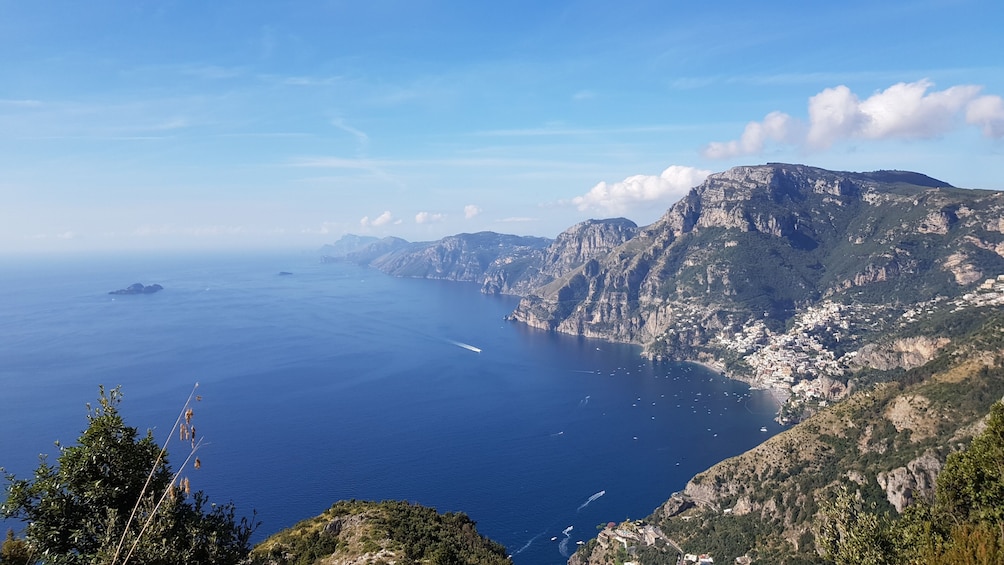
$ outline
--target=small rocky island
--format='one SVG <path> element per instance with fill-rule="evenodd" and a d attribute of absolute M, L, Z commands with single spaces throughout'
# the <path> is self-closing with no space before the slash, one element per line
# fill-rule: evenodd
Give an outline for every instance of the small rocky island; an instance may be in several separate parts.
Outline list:
<path fill-rule="evenodd" d="M 109 294 L 114 295 L 152 294 L 164 289 L 160 284 L 153 284 L 145 287 L 142 283 L 135 283 L 126 288 L 113 291 L 110 291 Z"/>

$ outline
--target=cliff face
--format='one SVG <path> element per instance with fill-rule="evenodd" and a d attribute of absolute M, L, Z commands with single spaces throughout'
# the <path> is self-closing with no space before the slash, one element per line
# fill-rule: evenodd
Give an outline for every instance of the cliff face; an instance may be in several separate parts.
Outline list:
<path fill-rule="evenodd" d="M 563 277 L 588 262 L 605 256 L 616 248 L 637 235 L 639 228 L 633 221 L 622 218 L 599 220 L 588 220 L 572 226 L 560 234 L 541 253 L 526 257 L 533 262 L 523 269 L 503 268 L 494 269 L 486 278 L 482 290 L 487 293 L 524 295 Z M 511 265 L 517 262 L 513 259 L 504 258 L 504 265 Z"/>
<path fill-rule="evenodd" d="M 488 232 L 481 232 L 473 234 L 460 234 L 429 243 L 414 243 L 394 253 L 381 256 L 370 262 L 371 266 L 393 276 L 440 279 L 457 281 L 482 283 L 486 277 L 504 267 L 528 258 L 535 258 L 551 241 L 545 238 L 526 237 Z"/>
<path fill-rule="evenodd" d="M 459 234 L 436 241 L 410 243 L 402 239 L 390 237 L 378 240 L 350 235 L 345 236 L 334 245 L 324 247 L 322 251 L 338 250 L 336 254 L 322 256 L 322 262 L 346 261 L 373 267 L 392 276 L 437 279 L 484 284 L 488 280 L 518 280 L 526 276 L 526 271 L 537 272 L 543 251 L 552 241 L 545 238 L 517 236 L 492 232 L 480 232 L 472 234 Z M 494 291 L 508 292 L 507 288 Z"/>
<path fill-rule="evenodd" d="M 638 541 L 626 546 L 631 553 L 660 555 L 652 563 L 674 559 L 676 546 L 689 553 L 710 553 L 717 563 L 750 556 L 763 563 L 819 562 L 815 538 L 821 507 L 846 488 L 880 512 L 900 513 L 916 501 L 933 501 L 938 477 L 948 455 L 962 448 L 984 428 L 984 420 L 992 404 L 1004 396 L 1004 318 L 997 309 L 978 308 L 947 313 L 942 327 L 953 327 L 950 343 L 943 343 L 929 361 L 888 377 L 886 382 L 868 385 L 839 403 L 825 407 L 812 416 L 745 453 L 722 462 L 693 477 L 684 488 L 643 520 L 675 545 L 662 548 Z M 570 564 L 600 565 L 618 545 L 601 536 L 584 547 Z"/>
<path fill-rule="evenodd" d="M 526 296 L 511 318 L 542 329 L 643 344 L 650 355 L 678 358 L 722 357 L 721 347 L 708 347 L 759 321 L 770 331 L 779 331 L 802 310 L 824 299 L 845 300 L 848 296 L 865 303 L 910 303 L 941 294 L 953 298 L 986 276 L 1004 273 L 1003 235 L 999 219 L 1004 210 L 1004 196 L 996 192 L 962 190 L 922 175 L 902 172 L 844 173 L 797 165 L 770 165 L 735 168 L 712 176 L 672 207 L 663 217 L 605 256 L 596 256 Z"/>
<path fill-rule="evenodd" d="M 487 232 L 449 236 L 437 241 L 411 243 L 398 238 L 377 239 L 347 235 L 334 244 L 322 248 L 324 262 L 347 261 L 370 266 L 392 276 L 439 279 L 482 284 L 483 293 L 525 295 L 535 289 L 553 282 L 586 263 L 604 256 L 636 235 L 639 228 L 634 222 L 622 218 L 585 221 L 566 230 L 553 240 Z"/>

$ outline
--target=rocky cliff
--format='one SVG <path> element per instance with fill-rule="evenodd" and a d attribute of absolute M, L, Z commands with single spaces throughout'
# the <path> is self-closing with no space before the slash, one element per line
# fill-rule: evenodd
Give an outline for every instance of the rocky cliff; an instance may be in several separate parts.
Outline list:
<path fill-rule="evenodd" d="M 321 515 L 301 522 L 268 538 L 253 549 L 248 562 L 254 565 L 281 565 L 304 564 L 329 565 L 359 565 L 375 563 L 448 563 L 460 565 L 498 565 L 511 564 L 504 547 L 478 534 L 474 522 L 463 513 L 439 514 L 433 509 L 405 502 L 387 501 L 379 502 L 339 501 Z"/>
<path fill-rule="evenodd" d="M 718 362 L 732 374 L 761 386 L 846 376 L 851 354 L 888 330 L 907 312 L 930 300 L 956 300 L 1004 271 L 1004 193 L 961 189 L 916 173 L 889 171 L 862 173 L 835 172 L 799 165 L 772 164 L 736 168 L 713 175 L 669 209 L 662 218 L 604 256 L 596 256 L 525 296 L 511 318 L 538 328 L 643 345 L 648 356 Z M 922 358 L 887 359 L 882 364 L 906 366 Z M 863 351 L 860 360 L 877 359 L 874 351 Z"/>
<path fill-rule="evenodd" d="M 564 276 L 587 262 L 606 255 L 636 235 L 639 227 L 633 222 L 623 218 L 598 220 L 589 220 L 570 227 L 553 240 L 487 232 L 449 236 L 436 241 L 410 243 L 398 238 L 377 239 L 346 235 L 334 244 L 322 248 L 322 261 L 347 261 L 373 267 L 393 276 L 438 279 L 479 283 L 486 294 L 506 294 L 525 295 Z"/>
<path fill-rule="evenodd" d="M 460 234 L 429 243 L 414 243 L 395 251 L 371 260 L 370 265 L 393 276 L 439 279 L 481 283 L 492 273 L 518 262 L 527 257 L 534 257 L 551 242 L 545 238 L 517 236 L 492 232 L 481 232 L 472 234 Z"/>
<path fill-rule="evenodd" d="M 483 291 L 487 293 L 526 295 L 565 276 L 590 261 L 603 257 L 638 234 L 639 228 L 634 222 L 623 218 L 598 220 L 588 220 L 572 226 L 560 234 L 541 252 L 524 258 L 525 268 L 505 268 L 505 265 L 512 265 L 516 259 L 502 258 L 500 268 L 494 269 L 484 281 Z"/>
<path fill-rule="evenodd" d="M 815 540 L 822 506 L 845 488 L 879 512 L 895 514 L 920 501 L 932 501 L 938 476 L 949 454 L 965 447 L 980 430 L 992 403 L 1004 397 L 1004 318 L 995 307 L 946 313 L 946 323 L 935 327 L 953 327 L 950 343 L 942 345 L 930 360 L 909 370 L 886 375 L 884 382 L 867 385 L 841 402 L 825 407 L 804 421 L 743 454 L 720 463 L 692 478 L 684 487 L 643 521 L 676 545 L 672 548 L 637 540 L 623 547 L 646 563 L 675 562 L 676 546 L 688 553 L 710 553 L 716 561 L 730 563 L 737 558 L 750 558 L 759 563 L 821 563 Z M 585 546 L 570 564 L 598 565 L 619 548 L 602 535 Z"/>

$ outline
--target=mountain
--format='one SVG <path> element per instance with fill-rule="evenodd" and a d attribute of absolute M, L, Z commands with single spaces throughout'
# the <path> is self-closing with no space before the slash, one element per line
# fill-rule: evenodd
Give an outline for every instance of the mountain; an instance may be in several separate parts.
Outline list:
<path fill-rule="evenodd" d="M 928 326 L 934 334 L 954 336 L 933 360 L 913 369 L 885 375 L 883 381 L 865 386 L 841 402 L 829 406 L 750 451 L 720 463 L 692 478 L 681 492 L 675 494 L 645 519 L 603 531 L 568 561 L 573 565 L 599 565 L 619 556 L 648 564 L 677 563 L 677 551 L 711 554 L 717 562 L 731 563 L 748 557 L 752 562 L 779 564 L 826 563 L 819 555 L 818 528 L 825 507 L 845 490 L 879 515 L 894 516 L 919 501 L 930 502 L 948 455 L 965 447 L 985 426 L 985 417 L 994 402 L 1004 397 L 1004 316 L 999 307 L 983 305 L 946 312 L 939 323 Z M 647 529 L 652 535 L 638 535 Z"/>
<path fill-rule="evenodd" d="M 864 173 L 835 172 L 801 165 L 772 164 L 736 168 L 709 176 L 655 222 L 607 254 L 583 265 L 526 294 L 510 319 L 543 329 L 643 345 L 648 357 L 711 362 L 757 386 L 784 388 L 803 380 L 816 381 L 811 388 L 824 396 L 839 397 L 858 349 L 885 334 L 908 311 L 929 300 L 955 300 L 1004 270 L 1004 193 L 960 189 L 918 173 L 887 171 Z M 916 362 L 928 359 L 938 347 L 919 343 Z"/>
<path fill-rule="evenodd" d="M 321 515 L 301 522 L 268 538 L 253 549 L 248 563 L 256 565 L 288 565 L 299 564 L 350 565 L 368 563 L 448 563 L 459 565 L 497 565 L 511 564 L 504 547 L 478 534 L 474 522 L 463 513 L 439 514 L 433 509 L 405 502 L 387 501 L 378 503 L 351 500 L 338 502 Z"/>
<path fill-rule="evenodd" d="M 460 253 L 445 260 L 429 250 L 450 248 L 446 241 L 396 250 L 373 261 L 391 275 L 448 277 L 481 282 L 483 291 L 515 294 L 523 297 L 509 319 L 542 329 L 641 345 L 648 358 L 702 361 L 756 387 L 769 388 L 779 401 L 778 421 L 794 425 L 756 448 L 699 474 L 650 516 L 603 529 L 569 561 L 577 565 L 617 562 L 677 563 L 677 552 L 709 553 L 719 562 L 820 563 L 816 536 L 821 507 L 843 488 L 879 512 L 893 515 L 930 496 L 947 455 L 963 448 L 980 429 L 991 404 L 1004 393 L 1004 192 L 962 189 L 919 173 L 902 171 L 840 172 L 799 165 L 771 164 L 735 168 L 709 176 L 650 226 L 639 227 L 625 219 L 593 220 L 571 227 L 547 245 L 498 254 L 490 261 Z"/>
<path fill-rule="evenodd" d="M 634 222 L 623 218 L 597 220 L 588 220 L 572 226 L 560 234 L 541 252 L 528 255 L 520 261 L 507 261 L 506 268 L 496 270 L 488 275 L 483 284 L 483 292 L 494 294 L 498 293 L 505 294 L 526 295 L 580 267 L 590 261 L 601 258 L 614 249 L 637 235 L 639 228 Z"/>
<path fill-rule="evenodd" d="M 587 220 L 569 228 L 552 241 L 546 238 L 520 236 L 487 232 L 449 236 L 436 241 L 411 243 L 399 238 L 366 238 L 349 234 L 344 236 L 337 243 L 322 247 L 322 262 L 346 261 L 373 267 L 392 276 L 439 279 L 479 283 L 486 294 L 504 294 L 525 295 L 591 260 L 601 257 L 637 234 L 639 227 L 633 222 L 623 218 L 598 220 Z"/>
<path fill-rule="evenodd" d="M 467 282 L 483 283 L 487 275 L 503 269 L 511 270 L 525 258 L 533 257 L 551 242 L 546 238 L 518 236 L 491 232 L 451 235 L 435 242 L 413 243 L 371 260 L 369 265 L 393 276 L 440 279 Z"/>
<path fill-rule="evenodd" d="M 368 236 L 361 236 L 353 234 L 345 234 L 339 240 L 332 244 L 327 244 L 321 247 L 320 252 L 322 259 L 332 259 L 343 258 L 373 243 L 377 242 L 379 238 Z"/>
<path fill-rule="evenodd" d="M 375 259 L 402 249 L 410 245 L 406 240 L 395 237 L 378 238 L 358 236 L 351 234 L 346 234 L 334 244 L 322 246 L 320 259 L 322 263 L 339 262 L 349 262 L 365 266 L 370 264 Z"/>

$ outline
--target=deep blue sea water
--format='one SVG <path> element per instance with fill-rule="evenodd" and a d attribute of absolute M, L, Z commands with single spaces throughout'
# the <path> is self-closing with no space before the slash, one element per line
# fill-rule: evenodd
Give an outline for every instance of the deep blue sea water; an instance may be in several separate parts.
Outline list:
<path fill-rule="evenodd" d="M 447 511 L 463 511 L 477 521 L 480 532 L 506 545 L 519 565 L 563 563 L 578 541 L 595 536 L 597 524 L 646 516 L 697 472 L 720 460 L 751 448 L 779 430 L 771 420 L 775 407 L 769 396 L 695 365 L 646 362 L 635 347 L 542 332 L 502 320 L 516 305 L 516 298 L 483 296 L 476 285 L 388 277 L 378 272 L 345 264 L 320 264 L 309 254 L 4 258 L 0 263 L 0 467 L 28 477 L 41 453 L 57 454 L 52 441 L 71 444 L 86 426 L 84 403 L 95 401 L 98 384 L 123 386 L 125 420 L 164 441 L 195 382 L 203 399 L 195 407 L 195 422 L 206 443 L 199 453 L 203 468 L 186 472 L 194 488 L 205 490 L 213 501 L 234 500 L 241 515 L 256 510 L 262 522 L 256 540 L 315 515 L 341 499 L 405 499 Z M 153 295 L 115 296 L 106 293 L 136 282 L 163 284 L 165 290 Z M 175 466 L 184 458 L 175 443 Z"/>

